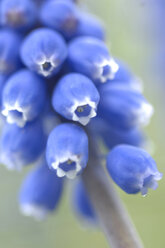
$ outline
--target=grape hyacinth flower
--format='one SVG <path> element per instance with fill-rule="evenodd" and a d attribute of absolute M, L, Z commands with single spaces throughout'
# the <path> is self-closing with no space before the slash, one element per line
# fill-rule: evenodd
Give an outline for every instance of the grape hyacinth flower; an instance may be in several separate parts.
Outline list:
<path fill-rule="evenodd" d="M 127 218 L 123 218 L 122 209 L 118 202 L 110 181 L 105 181 L 106 177 L 101 165 L 107 159 L 107 169 L 114 182 L 128 194 L 141 192 L 144 196 L 149 188 L 157 188 L 157 181 L 161 179 L 162 174 L 158 172 L 155 162 L 148 153 L 138 147 L 144 147 L 145 137 L 141 128 L 148 123 L 153 112 L 153 106 L 144 98 L 140 81 L 122 61 L 113 58 L 105 41 L 105 31 L 101 21 L 93 16 L 81 10 L 74 0 L 0 0 L 0 109 L 3 115 L 4 122 L 0 140 L 0 160 L 8 169 L 17 170 L 32 164 L 33 167 L 23 183 L 21 188 L 19 200 L 21 211 L 26 215 L 41 219 L 51 212 L 56 209 L 62 195 L 64 179 L 76 179 L 80 181 L 74 187 L 72 203 L 76 211 L 96 225 L 101 221 L 107 232 L 108 226 L 113 232 L 113 236 L 120 234 L 118 243 L 123 243 L 120 236 L 124 237 L 124 242 L 133 237 L 131 224 L 126 225 Z M 122 231 L 115 230 L 116 222 Z M 104 225 L 104 221 L 109 225 Z"/>
<path fill-rule="evenodd" d="M 49 135 L 47 144 L 46 153 L 47 162 L 50 168 L 56 170 L 57 174 L 57 176 L 62 177 L 66 176 L 67 177 L 72 179 L 76 177 L 77 175 L 81 173 L 86 166 L 88 161 L 88 139 L 86 134 L 82 128 L 74 124 L 71 124 L 67 123 L 65 124 L 61 124 L 54 129 Z"/>
<path fill-rule="evenodd" d="M 17 125 L 13 124 L 6 124 L 3 129 L 1 136 L 0 145 L 0 159 L 1 163 L 5 165 L 8 169 L 13 170 L 19 170 L 24 166 L 30 165 L 31 164 L 35 162 L 42 154 L 45 148 L 46 142 L 46 136 L 43 129 L 42 123 L 40 120 L 36 120 L 36 121 L 26 124 L 23 128 L 19 128 Z"/>
<path fill-rule="evenodd" d="M 51 76 L 57 73 L 65 60 L 67 55 L 67 48 L 64 40 L 61 35 L 54 31 L 48 28 L 40 28 L 33 31 L 27 36 L 23 42 L 21 49 L 21 58 L 23 62 L 29 69 L 38 73 L 39 74 L 43 75 L 45 77 Z"/>
<path fill-rule="evenodd" d="M 11 123 L 16 123 L 19 127 L 23 127 L 27 122 L 33 120 L 40 115 L 43 109 L 46 104 L 46 85 L 43 79 L 36 75 L 32 72 L 26 69 L 24 69 L 17 72 L 10 77 L 7 81 L 3 91 L 3 96 L 2 103 L 3 107 L 2 114 L 7 117 L 7 122 L 13 124 Z"/>
<path fill-rule="evenodd" d="M 69 44 L 68 53 L 68 61 L 72 70 L 75 72 L 81 73 L 87 76 L 93 81 L 97 83 L 106 83 L 108 79 L 113 79 L 118 69 L 118 65 L 111 56 L 104 42 L 100 40 L 93 37 L 87 36 L 89 37 L 80 37 L 75 39 Z"/>
<path fill-rule="evenodd" d="M 108 155 L 107 160 L 107 168 L 110 175 L 117 185 L 123 189 L 126 193 L 131 194 L 135 194 L 139 192 L 144 196 L 148 193 L 148 188 L 156 189 L 158 185 L 156 182 L 162 178 L 162 174 L 157 170 L 156 163 L 148 153 L 142 149 L 135 147 L 127 145 L 119 145 L 114 148 Z"/>
<path fill-rule="evenodd" d="M 92 118 L 96 116 L 97 107 L 99 100 L 99 94 L 95 86 L 92 81 L 85 76 L 77 73 L 71 73 L 60 79 L 62 80 L 60 80 L 55 88 L 53 95 L 52 104 L 54 108 L 56 111 L 67 119 L 80 122 L 81 124 L 86 125 L 90 120 Z"/>
<path fill-rule="evenodd" d="M 0 28 L 0 74 L 3 75 L 9 75 L 18 69 L 19 69 L 20 65 L 19 53 L 19 49 L 21 44 L 21 36 L 18 35 L 18 34 L 11 30 L 3 28 Z"/>
<path fill-rule="evenodd" d="M 27 216 L 31 216 L 38 220 L 40 220 L 44 219 L 47 215 L 49 213 L 55 210 L 57 207 L 61 198 L 63 191 L 63 180 L 58 177 L 57 177 L 55 172 L 49 169 L 45 161 L 43 161 L 33 169 L 27 176 L 23 182 L 20 192 L 19 199 L 20 208 L 22 213 Z"/>
<path fill-rule="evenodd" d="M 0 3 L 0 23 L 2 26 L 11 28 L 17 30 L 25 31 L 30 28 L 35 24 L 37 16 L 37 12 L 36 5 L 33 0 L 2 0 Z"/>

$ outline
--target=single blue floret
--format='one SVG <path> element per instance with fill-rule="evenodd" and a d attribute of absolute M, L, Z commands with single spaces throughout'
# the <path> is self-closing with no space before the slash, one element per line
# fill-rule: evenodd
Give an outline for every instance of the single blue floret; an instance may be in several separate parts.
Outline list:
<path fill-rule="evenodd" d="M 77 73 L 70 73 L 60 79 L 60 80 L 57 84 L 54 90 L 52 101 L 52 104 L 55 110 L 61 115 L 70 120 L 77 121 L 84 125 L 88 124 L 91 118 L 95 117 L 97 113 L 97 106 L 99 102 L 100 97 L 98 92 L 95 86 L 92 81 L 85 76 Z"/>
<path fill-rule="evenodd" d="M 117 185 L 127 193 L 130 194 L 135 194 L 139 192 L 144 196 L 148 193 L 148 188 L 156 189 L 158 185 L 157 181 L 161 179 L 162 175 L 157 169 L 155 161 L 152 158 L 147 152 L 140 148 L 135 147 L 127 145 L 120 145 L 111 150 L 107 157 L 107 169 L 110 175 Z"/>
<path fill-rule="evenodd" d="M 8 169 L 13 170 L 18 170 L 25 166 L 29 165 L 35 162 L 41 156 L 44 151 L 46 143 L 46 136 L 43 128 L 42 123 L 40 120 L 36 120 L 36 121 L 26 124 L 23 128 L 19 128 L 17 125 L 13 124 L 6 124 L 3 129 L 2 132 L 0 142 L 0 162 L 5 165 Z"/>
<path fill-rule="evenodd" d="M 31 216 L 38 220 L 40 220 L 44 219 L 47 215 L 49 213 L 56 209 L 58 205 L 62 195 L 63 191 L 63 180 L 58 177 L 57 177 L 55 172 L 49 169 L 45 161 L 43 161 L 35 167 L 25 178 L 21 187 L 19 198 L 19 202 L 20 208 L 22 213 L 27 216 Z"/>
<path fill-rule="evenodd" d="M 118 65 L 117 64 L 113 59 L 110 54 L 107 47 L 104 42 L 100 40 L 93 37 L 87 36 L 83 37 L 81 37 L 77 38 L 70 42 L 68 49 L 68 61 L 71 68 L 74 72 L 82 73 L 83 74 L 89 77 L 93 82 L 98 83 L 106 83 L 109 79 L 113 79 L 118 69 Z"/>
<path fill-rule="evenodd" d="M 153 113 L 153 108 L 151 104 L 146 100 L 140 92 L 133 90 L 130 88 L 117 87 L 119 86 L 114 84 L 112 85 L 108 83 L 99 87 L 100 98 L 100 102 L 98 108 L 98 116 L 102 118 L 109 123 L 112 127 L 120 129 L 128 129 L 146 125 L 148 124 Z"/>
<path fill-rule="evenodd" d="M 66 176 L 67 177 L 72 179 L 76 177 L 76 175 L 80 174 L 85 167 L 86 167 L 88 160 L 88 138 L 86 134 L 82 128 L 73 124 L 66 123 L 64 124 L 58 125 L 50 134 L 48 138 L 46 152 L 47 164 L 48 162 L 49 167 L 55 169 L 57 173 L 57 176 L 62 177 Z"/>
<path fill-rule="evenodd" d="M 62 36 L 58 33 L 48 28 L 40 28 L 31 32 L 25 39 L 21 47 L 21 53 L 20 51 L 21 58 L 24 64 L 31 70 L 45 77 L 48 77 L 52 76 L 58 72 L 66 58 L 67 54 L 67 49 L 66 44 Z"/>
<path fill-rule="evenodd" d="M 3 91 L 2 98 L 2 113 L 7 119 L 7 123 L 15 123 L 19 126 L 22 127 L 29 121 L 33 120 L 40 115 L 44 108 L 47 100 L 46 83 L 44 80 L 32 72 L 26 69 L 24 69 L 17 72 L 10 77 L 7 81 Z"/>
<path fill-rule="evenodd" d="M 40 16 L 41 21 L 44 25 L 49 27 L 61 33 L 66 40 L 68 40 L 75 36 L 79 23 L 79 11 L 78 7 L 71 1 L 61 0 L 59 1 L 45 1 L 41 9 Z"/>

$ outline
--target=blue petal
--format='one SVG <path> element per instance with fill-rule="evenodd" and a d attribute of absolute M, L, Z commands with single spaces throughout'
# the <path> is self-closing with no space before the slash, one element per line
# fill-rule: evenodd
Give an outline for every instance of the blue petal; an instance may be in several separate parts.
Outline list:
<path fill-rule="evenodd" d="M 16 169 L 20 169 L 23 167 L 35 162 L 41 155 L 43 152 L 45 148 L 46 142 L 46 136 L 44 132 L 42 124 L 40 120 L 39 120 L 26 124 L 24 128 L 20 128 L 17 126 L 13 124 L 6 124 L 3 130 L 0 143 L 0 157 L 1 163 L 5 165 L 7 168 L 12 170 Z"/>
<path fill-rule="evenodd" d="M 22 213 L 28 216 L 32 216 L 39 220 L 44 218 L 49 212 L 51 212 L 56 209 L 58 205 L 62 195 L 63 189 L 63 180 L 57 177 L 55 172 L 49 169 L 46 163 L 47 162 L 43 162 L 40 164 L 30 172 L 24 180 L 20 191 L 19 202 Z"/>

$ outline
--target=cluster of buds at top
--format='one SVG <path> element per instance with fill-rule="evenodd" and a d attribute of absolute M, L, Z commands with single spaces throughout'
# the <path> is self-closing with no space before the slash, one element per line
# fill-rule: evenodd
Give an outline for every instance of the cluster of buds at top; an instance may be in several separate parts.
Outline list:
<path fill-rule="evenodd" d="M 157 182 L 162 176 L 158 171 L 155 163 L 148 153 L 141 148 L 146 141 L 140 128 L 148 123 L 153 112 L 151 104 L 144 98 L 140 81 L 131 72 L 125 64 L 111 55 L 105 43 L 105 32 L 102 23 L 92 15 L 82 12 L 73 0 L 52 0 L 46 1 L 24 0 L 0 0 L 0 104 L 3 128 L 0 143 L 0 160 L 9 170 L 18 169 L 33 163 L 34 167 L 23 183 L 20 194 L 20 204 L 22 212 L 28 215 L 32 215 L 37 218 L 42 218 L 49 212 L 55 209 L 61 197 L 65 178 L 73 179 L 81 174 L 87 165 L 91 149 L 88 139 L 93 139 L 97 142 L 101 141 L 108 148 L 107 163 L 107 170 L 112 178 L 125 192 L 134 194 L 140 192 L 146 196 L 148 188 L 157 188 Z M 96 217 L 82 180 L 75 187 L 73 198 L 76 210 L 86 218 L 96 222 Z"/>

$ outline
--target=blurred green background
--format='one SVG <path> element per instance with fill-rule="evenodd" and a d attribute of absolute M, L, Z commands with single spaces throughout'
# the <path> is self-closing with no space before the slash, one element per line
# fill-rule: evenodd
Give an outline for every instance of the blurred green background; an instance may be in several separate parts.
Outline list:
<path fill-rule="evenodd" d="M 151 123 L 146 131 L 153 141 L 155 149 L 154 157 L 156 160 L 160 171 L 165 174 L 165 148 L 164 127 L 165 117 L 163 89 L 163 85 L 159 76 L 154 69 L 154 60 L 158 45 L 155 42 L 157 18 L 155 12 L 155 6 L 150 1 L 144 0 L 104 0 L 100 1 L 94 0 L 82 1 L 82 8 L 89 10 L 101 17 L 106 25 L 108 37 L 108 44 L 113 54 L 128 62 L 134 72 L 142 78 L 145 83 L 145 95 L 153 104 L 155 108 L 155 113 Z M 17 197 L 19 186 L 25 173 L 8 172 L 4 167 L 0 167 L 0 247 L 7 248 L 46 248 L 51 248 L 55 247 L 62 248 L 70 247 L 75 248 L 93 247 L 98 248 L 104 248 L 109 247 L 102 233 L 97 230 L 85 230 L 74 216 L 71 210 L 70 203 L 69 194 L 66 192 L 61 205 L 56 213 L 43 222 L 35 222 L 31 219 L 26 218 L 20 215 L 17 203 Z M 148 196 L 144 198 L 139 195 L 131 196 L 125 194 L 118 190 L 137 228 L 146 248 L 165 248 L 165 237 L 164 233 L 165 227 L 165 183 L 163 179 L 159 184 L 157 191 L 150 191 Z"/>

